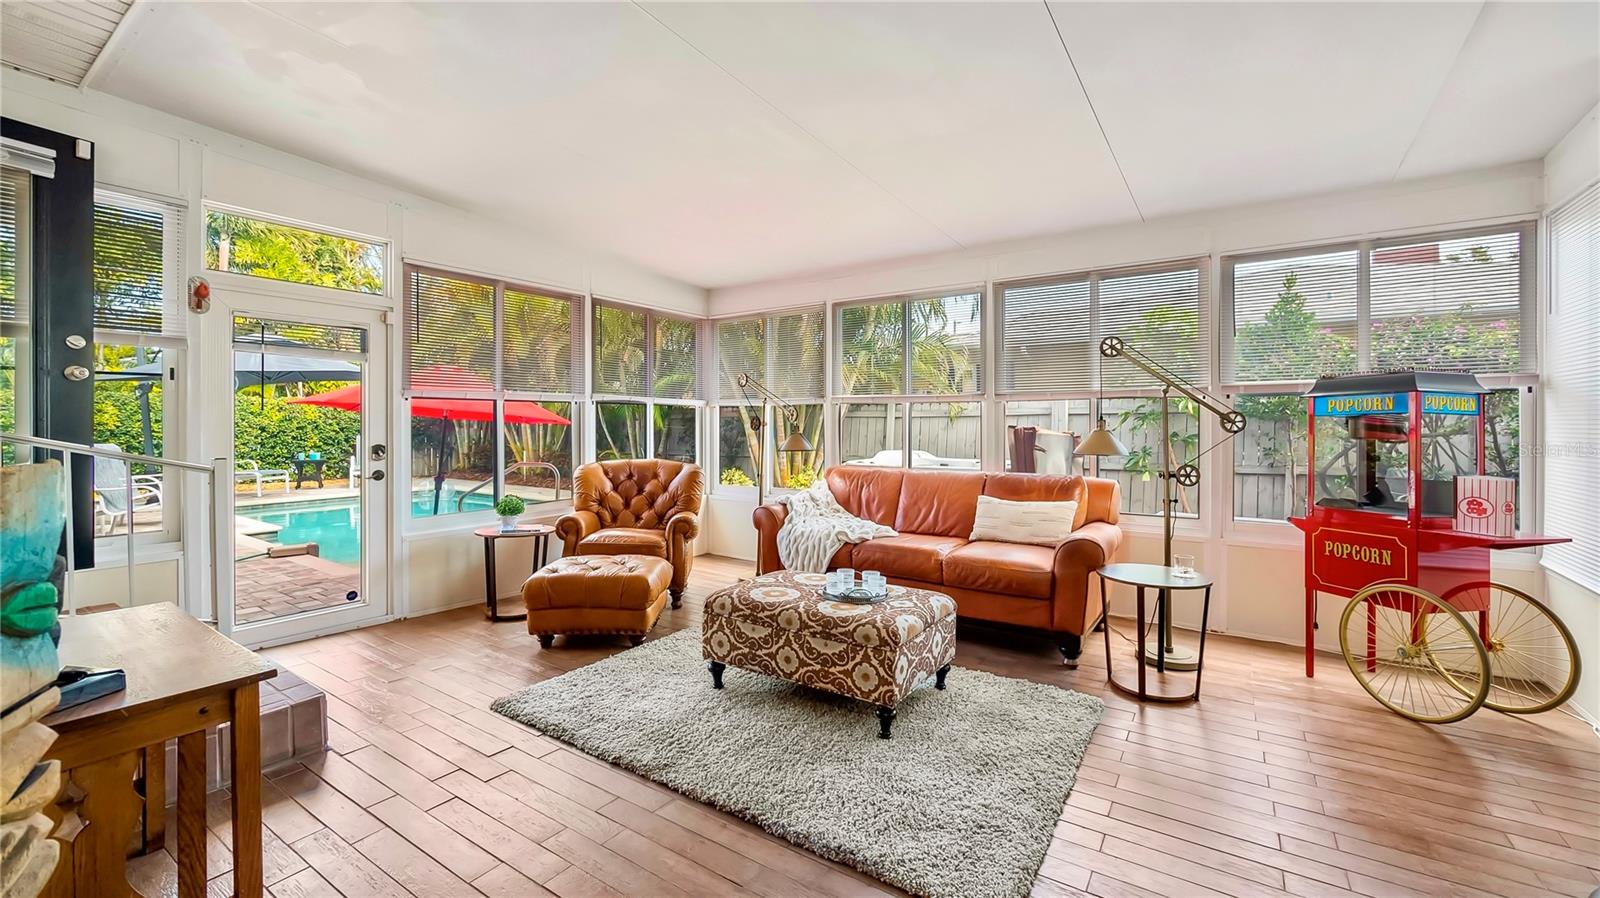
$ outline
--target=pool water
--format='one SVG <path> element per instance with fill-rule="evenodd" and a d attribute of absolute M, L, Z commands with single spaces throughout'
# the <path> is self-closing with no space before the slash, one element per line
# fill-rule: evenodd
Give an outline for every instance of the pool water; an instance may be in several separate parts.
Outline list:
<path fill-rule="evenodd" d="M 241 511 L 244 516 L 280 527 L 276 539 L 279 544 L 296 545 L 313 542 L 318 544 L 320 557 L 342 564 L 359 565 L 361 556 L 360 537 L 360 505 L 358 497 L 256 506 Z M 431 490 L 413 492 L 411 513 L 412 517 L 431 517 L 433 510 L 433 494 Z M 493 508 L 493 496 L 476 494 L 466 498 L 464 511 L 478 511 Z M 455 513 L 457 498 L 447 495 L 440 500 L 440 514 Z"/>

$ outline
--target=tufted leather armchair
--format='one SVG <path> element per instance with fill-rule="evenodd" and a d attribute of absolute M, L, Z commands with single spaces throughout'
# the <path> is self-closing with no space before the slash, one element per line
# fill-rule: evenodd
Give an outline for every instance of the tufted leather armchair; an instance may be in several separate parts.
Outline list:
<path fill-rule="evenodd" d="M 574 473 L 574 510 L 558 519 L 555 532 L 563 539 L 565 556 L 638 554 L 664 558 L 673 566 L 669 589 L 673 608 L 679 607 L 693 561 L 692 541 L 697 537 L 704 489 L 702 471 L 697 465 L 667 460 L 613 460 L 582 465 Z"/>

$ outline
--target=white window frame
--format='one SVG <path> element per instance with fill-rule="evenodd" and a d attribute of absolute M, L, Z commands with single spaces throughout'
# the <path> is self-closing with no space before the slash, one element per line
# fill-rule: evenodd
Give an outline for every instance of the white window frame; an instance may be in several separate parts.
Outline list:
<path fill-rule="evenodd" d="M 402 400 L 417 398 L 464 399 L 494 403 L 494 472 L 492 488 L 496 501 L 505 494 L 505 402 L 516 400 L 569 403 L 569 436 L 574 468 L 592 458 L 592 441 L 585 439 L 584 417 L 592 404 L 581 390 L 571 393 L 504 390 L 504 303 L 506 290 L 561 296 L 579 305 L 578 330 L 571 335 L 572 357 L 584 366 L 573 386 L 581 387 L 589 382 L 588 357 L 584 347 L 591 304 L 590 296 L 565 289 L 407 260 L 400 268 L 398 291 L 402 312 L 402 328 L 409 324 L 409 285 L 413 271 L 491 287 L 494 292 L 494 389 L 489 391 L 458 391 L 434 389 L 413 389 L 407 385 L 412 351 L 402 332 L 399 365 Z M 419 517 L 411 514 L 411 457 L 413 422 L 409 403 L 402 401 L 402 415 L 394 434 L 405 442 L 404 485 L 396 489 L 402 529 L 406 535 L 423 535 L 478 528 L 497 519 L 492 509 L 448 513 Z M 552 518 L 563 510 L 562 502 L 571 500 L 573 479 L 570 471 L 566 485 L 568 497 L 529 505 L 527 515 L 536 520 Z M 341 296 L 364 296 L 354 291 L 337 290 Z"/>
<path fill-rule="evenodd" d="M 720 350 L 716 344 L 717 326 L 723 323 L 759 320 L 763 322 L 764 336 L 770 333 L 772 322 L 777 318 L 820 311 L 823 317 L 823 393 L 827 394 L 831 373 L 831 348 L 835 333 L 831 318 L 832 313 L 830 304 L 807 304 L 802 306 L 774 310 L 754 315 L 739 315 L 707 320 L 705 330 L 710 353 L 704 355 L 710 375 L 702 378 L 703 391 L 710 398 L 705 416 L 710 441 L 704 444 L 711 457 L 705 467 L 712 492 L 723 498 L 754 501 L 758 493 L 758 486 L 722 484 L 721 421 L 723 411 L 730 408 L 742 416 L 755 407 L 721 398 Z M 762 444 L 759 448 L 759 482 L 769 485 L 764 491 L 768 497 L 791 494 L 794 490 L 775 485 L 776 461 L 776 419 L 771 410 L 758 435 Z M 832 402 L 824 395 L 783 400 L 794 406 L 816 405 L 823 409 L 823 470 L 834 463 L 836 426 Z M 764 338 L 763 376 L 773 367 L 775 344 Z"/>
<path fill-rule="evenodd" d="M 592 356 L 586 371 L 587 382 L 591 385 L 592 415 L 598 415 L 598 405 L 620 403 L 642 404 L 645 409 L 645 432 L 642 459 L 656 459 L 654 410 L 657 405 L 695 408 L 696 459 L 694 463 L 706 470 L 704 462 L 707 446 L 705 437 L 706 399 L 707 390 L 705 371 L 707 332 L 704 319 L 657 310 L 624 301 L 595 296 L 589 306 L 587 327 L 592 333 L 595 310 L 602 306 L 640 313 L 645 316 L 644 341 L 645 394 L 609 393 L 593 391 L 594 372 Z M 693 398 L 658 398 L 654 396 L 655 362 L 655 334 L 657 322 L 663 319 L 688 322 L 696 327 L 697 388 Z M 585 460 L 597 461 L 597 444 L 591 441 Z M 591 428 L 598 437 L 598 426 Z"/>
<path fill-rule="evenodd" d="M 119 206 L 162 214 L 163 225 L 163 332 L 159 334 L 95 327 L 93 333 L 94 345 L 135 346 L 160 350 L 165 371 L 160 379 L 162 391 L 162 459 L 182 455 L 181 448 L 187 445 L 185 409 L 187 405 L 187 309 L 185 300 L 186 268 L 184 262 L 184 206 L 176 201 L 106 185 L 96 185 L 93 203 Z M 184 477 L 162 477 L 162 528 L 132 535 L 135 548 L 169 547 L 176 551 L 183 543 Z M 128 541 L 126 535 L 95 536 L 96 567 L 124 564 Z M 125 452 L 143 454 L 142 447 L 122 447 Z"/>
<path fill-rule="evenodd" d="M 1536 368 L 1540 317 L 1537 299 L 1538 261 L 1545 249 L 1535 220 L 1519 218 L 1503 223 L 1452 229 L 1435 228 L 1331 243 L 1314 243 L 1259 252 L 1226 253 L 1218 256 L 1219 285 L 1213 329 L 1215 346 L 1214 367 L 1221 394 L 1231 402 L 1240 395 L 1303 393 L 1311 388 L 1313 380 L 1221 382 L 1232 361 L 1234 321 L 1233 273 L 1235 264 L 1348 251 L 1357 252 L 1356 371 L 1371 370 L 1370 252 L 1390 246 L 1520 231 L 1522 235 L 1521 262 L 1522 294 L 1519 313 L 1519 335 L 1523 373 L 1476 374 L 1487 390 L 1517 389 L 1519 393 L 1519 430 L 1523 435 L 1536 434 L 1540 401 L 1538 374 L 1527 369 Z M 1234 456 L 1232 450 L 1216 463 L 1221 494 L 1216 497 L 1224 537 L 1247 544 L 1281 545 L 1300 544 L 1299 530 L 1285 520 L 1234 517 Z M 1537 473 L 1532 463 L 1519 464 L 1518 496 L 1522 504 L 1520 532 L 1532 532 L 1537 520 Z M 1528 553 L 1499 553 L 1502 558 Z M 1529 442 L 1524 435 L 1524 456 Z"/>

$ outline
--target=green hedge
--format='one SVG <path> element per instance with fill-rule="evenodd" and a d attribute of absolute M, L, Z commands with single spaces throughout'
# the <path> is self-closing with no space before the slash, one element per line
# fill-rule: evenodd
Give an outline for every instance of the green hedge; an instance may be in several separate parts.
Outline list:
<path fill-rule="evenodd" d="M 348 474 L 348 459 L 360 435 L 360 416 L 354 412 L 290 403 L 280 397 L 268 396 L 263 404 L 260 396 L 247 393 L 236 396 L 235 403 L 235 458 L 255 460 L 264 469 L 292 469 L 292 459 L 300 452 L 319 451 L 325 461 L 324 477 L 342 477 Z"/>
<path fill-rule="evenodd" d="M 361 430 L 359 415 L 341 410 L 289 403 L 284 397 L 268 396 L 263 404 L 260 396 L 247 393 L 235 397 L 235 458 L 256 460 L 263 469 L 292 470 L 292 460 L 298 452 L 320 451 L 325 461 L 324 477 L 344 477 L 348 472 L 348 459 Z M 114 444 L 129 452 L 143 452 L 144 442 L 139 399 L 134 385 L 123 383 L 96 384 L 93 418 L 94 442 Z M 163 446 L 161 390 L 151 394 L 152 434 L 155 454 L 161 454 Z"/>

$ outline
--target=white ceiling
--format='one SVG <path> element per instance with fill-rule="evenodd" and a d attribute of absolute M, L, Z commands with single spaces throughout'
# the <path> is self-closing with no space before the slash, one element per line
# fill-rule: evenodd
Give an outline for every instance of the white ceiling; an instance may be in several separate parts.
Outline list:
<path fill-rule="evenodd" d="M 716 287 L 879 259 L 1539 158 L 1597 101 L 1600 88 L 1600 5 L 1571 4 L 657 3 L 154 3 L 118 39 L 89 86 L 484 214 L 556 231 L 694 284 Z"/>

